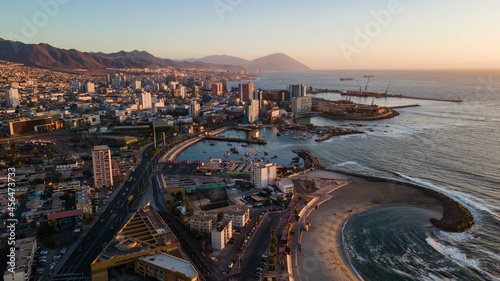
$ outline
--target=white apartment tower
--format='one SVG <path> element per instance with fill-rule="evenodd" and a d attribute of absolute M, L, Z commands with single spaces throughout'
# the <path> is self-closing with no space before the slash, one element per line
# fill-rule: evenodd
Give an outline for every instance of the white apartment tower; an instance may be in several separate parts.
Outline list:
<path fill-rule="evenodd" d="M 94 182 L 96 189 L 104 186 L 112 186 L 113 184 L 112 168 L 111 159 L 111 155 L 110 148 L 106 145 L 102 145 L 98 146 L 94 146 L 92 150 L 92 158 L 94 177 Z"/>
<path fill-rule="evenodd" d="M 14 108 L 20 105 L 20 99 L 19 92 L 17 88 L 11 88 L 6 90 L 6 97 L 7 107 L 12 107 Z"/>
<path fill-rule="evenodd" d="M 145 93 L 141 93 L 140 96 L 139 102 L 143 109 L 151 108 L 152 106 L 151 94 L 147 92 L 143 92 Z"/>
<path fill-rule="evenodd" d="M 223 250 L 231 238 L 232 236 L 232 221 L 227 219 L 226 219 L 216 225 L 212 231 L 211 235 L 212 241 L 212 248 L 218 250 Z"/>
<path fill-rule="evenodd" d="M 252 169 L 252 182 L 256 188 L 264 188 L 270 185 L 275 185 L 275 179 L 277 175 L 276 171 L 277 169 L 277 165 L 272 163 L 266 163 L 261 161 L 253 164 Z"/>

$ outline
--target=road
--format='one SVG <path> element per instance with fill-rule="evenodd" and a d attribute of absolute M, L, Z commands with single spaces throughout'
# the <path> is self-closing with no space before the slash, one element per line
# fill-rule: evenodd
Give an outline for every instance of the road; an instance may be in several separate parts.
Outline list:
<path fill-rule="evenodd" d="M 241 257 L 245 258 L 245 262 L 240 264 L 240 269 L 232 271 L 229 277 L 238 280 L 259 280 L 252 276 L 261 262 L 261 256 L 264 254 L 268 255 L 268 249 L 271 239 L 271 230 L 278 228 L 280 214 L 276 212 L 270 212 L 265 215 L 254 232 L 246 247 L 245 254 Z"/>
<path fill-rule="evenodd" d="M 191 262 L 200 274 L 203 280 L 210 281 L 218 281 L 222 279 L 218 271 L 208 258 L 202 255 L 201 248 L 195 240 L 189 235 L 181 224 L 175 219 L 166 206 L 165 202 L 161 196 L 154 196 L 155 203 L 157 211 L 180 242 L 183 250 L 188 256 Z M 152 181 L 153 191 L 154 194 L 161 194 L 160 187 L 157 177 L 155 176 Z"/>
<path fill-rule="evenodd" d="M 110 241 L 125 221 L 124 221 L 132 210 L 130 208 L 134 201 L 129 204 L 127 202 L 128 197 L 132 195 L 136 198 L 152 171 L 150 151 L 153 145 L 151 144 L 144 149 L 142 156 L 142 160 L 131 175 L 135 178 L 139 177 L 145 167 L 147 167 L 142 177 L 138 179 L 137 185 L 133 189 L 133 183 L 125 183 L 121 188 L 116 190 L 116 195 L 108 204 L 106 208 L 88 232 L 86 237 L 81 241 L 82 251 L 74 251 L 66 261 L 58 272 L 58 275 L 73 275 L 77 276 L 86 271 L 90 272 L 90 265 L 97 257 L 102 250 L 102 246 L 106 243 Z M 154 161 L 158 161 L 160 154 L 155 157 Z M 89 235 L 92 239 L 86 239 Z"/>

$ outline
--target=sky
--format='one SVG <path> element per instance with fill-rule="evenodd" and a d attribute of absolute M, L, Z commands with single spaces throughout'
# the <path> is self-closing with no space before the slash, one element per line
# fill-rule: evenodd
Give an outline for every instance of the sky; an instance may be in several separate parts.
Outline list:
<path fill-rule="evenodd" d="M 500 1 L 492 0 L 469 1 L 463 0 L 418 1 L 414 0 L 366 0 L 350 1 L 328 0 L 307 1 L 299 0 L 181 0 L 120 1 L 90 0 L 0 0 L 0 38 L 28 43 L 46 43 L 59 48 L 108 53 L 120 51 L 145 50 L 158 57 L 174 59 L 198 58 L 209 55 L 230 55 L 250 60 L 274 53 L 284 53 L 314 69 L 436 69 L 471 68 L 500 68 Z"/>

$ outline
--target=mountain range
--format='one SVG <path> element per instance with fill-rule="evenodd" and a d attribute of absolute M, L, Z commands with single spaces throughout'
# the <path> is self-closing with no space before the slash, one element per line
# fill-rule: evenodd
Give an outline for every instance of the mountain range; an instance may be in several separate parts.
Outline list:
<path fill-rule="evenodd" d="M 279 53 L 270 55 L 250 61 L 243 59 L 226 55 L 218 56 L 210 56 L 198 59 L 188 59 L 180 61 L 168 59 L 159 58 L 145 51 L 141 51 L 135 50 L 130 52 L 122 51 L 114 53 L 90 52 L 83 52 L 73 49 L 68 50 L 54 47 L 45 43 L 35 44 L 26 44 L 21 42 L 5 40 L 0 38 L 0 60 L 23 64 L 29 66 L 64 71 L 74 71 L 78 69 L 86 69 L 90 71 L 104 71 L 110 68 L 150 68 L 152 69 L 166 67 L 179 68 L 193 68 L 216 69 L 235 70 L 268 71 L 287 71 L 308 70 L 308 67 L 284 54 Z"/>

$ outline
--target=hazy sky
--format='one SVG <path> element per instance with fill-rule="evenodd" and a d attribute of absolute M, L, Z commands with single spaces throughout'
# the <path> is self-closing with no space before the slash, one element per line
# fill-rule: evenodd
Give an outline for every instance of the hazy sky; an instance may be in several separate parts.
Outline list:
<path fill-rule="evenodd" d="M 361 0 L 352 2 L 333 0 L 326 1 L 280 0 L 159 0 L 155 1 L 39 0 L 0 0 L 0 37 L 30 43 L 47 43 L 59 48 L 107 52 L 145 50 L 159 57 L 177 59 L 202 57 L 207 55 L 224 54 L 251 59 L 278 52 L 285 53 L 314 69 L 459 68 L 500 68 L 500 1 L 490 0 L 471 1 L 461 0 L 421 1 Z"/>

